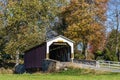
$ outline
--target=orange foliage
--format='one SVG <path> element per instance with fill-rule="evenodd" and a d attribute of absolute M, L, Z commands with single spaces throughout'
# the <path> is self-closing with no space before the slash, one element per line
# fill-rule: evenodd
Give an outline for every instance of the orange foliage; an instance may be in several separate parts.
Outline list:
<path fill-rule="evenodd" d="M 99 49 L 102 49 L 104 47 L 105 39 L 105 26 L 103 25 L 106 19 L 106 16 L 104 15 L 106 11 L 106 6 L 107 0 L 95 0 L 95 2 L 91 4 L 90 4 L 84 0 L 72 0 L 69 6 L 62 8 L 63 12 L 62 10 L 62 15 L 65 19 L 66 23 L 67 21 L 68 26 L 67 30 L 64 32 L 65 36 L 66 36 L 74 40 L 76 43 L 77 45 L 80 41 L 81 42 L 86 45 L 89 43 L 94 47 L 93 53 L 94 52 Z"/>

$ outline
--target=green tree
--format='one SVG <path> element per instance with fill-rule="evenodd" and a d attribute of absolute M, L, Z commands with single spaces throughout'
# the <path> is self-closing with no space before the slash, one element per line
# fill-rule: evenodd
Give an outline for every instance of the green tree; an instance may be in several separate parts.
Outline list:
<path fill-rule="evenodd" d="M 120 34 L 119 36 L 120 30 L 120 8 L 119 10 L 120 4 L 119 6 L 120 2 L 119 0 L 113 1 L 115 0 L 110 0 L 108 4 L 108 10 L 107 14 L 108 16 L 107 25 L 110 32 L 111 33 L 107 35 L 110 36 L 108 38 L 108 42 L 107 46 L 111 47 L 113 46 L 115 47 L 111 49 L 109 48 L 110 51 L 114 52 L 114 57 L 117 53 L 119 55 L 118 58 L 119 62 L 120 60 L 120 46 L 119 48 L 120 44 L 119 45 L 120 38 Z M 109 42 L 111 42 L 112 46 L 111 45 L 109 46 Z"/>
<path fill-rule="evenodd" d="M 4 36 L 7 42 L 3 45 L 5 45 L 4 51 L 9 54 L 11 54 L 15 56 L 16 53 L 22 53 L 27 50 L 35 46 L 40 44 L 46 40 L 46 27 L 48 27 L 49 29 L 50 24 L 54 19 L 54 18 L 60 11 L 60 7 L 64 5 L 62 4 L 66 4 L 64 0 L 31 0 L 6 0 L 2 3 L 5 3 L 5 5 L 1 5 L 3 10 L 2 11 L 1 20 L 3 24 L 3 27 L 1 24 L 0 28 L 0 32 L 1 30 L 6 34 Z M 3 31 L 2 29 L 3 29 L 5 30 Z"/>
<path fill-rule="evenodd" d="M 107 44 L 106 44 L 107 52 L 109 50 L 109 53 L 112 53 L 106 56 L 109 57 L 109 60 L 115 61 L 114 60 L 119 60 L 119 59 L 117 59 L 117 56 L 119 56 L 119 54 L 118 53 L 116 53 L 116 29 L 113 29 L 111 32 L 109 32 L 109 34 L 108 33 Z M 118 50 L 120 50 L 120 42 L 117 42 L 117 45 L 119 45 L 118 47 Z M 120 32 L 119 31 L 117 35 L 120 36 Z M 120 40 L 120 37 L 118 38 Z M 108 53 L 105 53 L 105 54 L 108 54 Z M 118 58 L 119 58 L 119 57 Z"/>

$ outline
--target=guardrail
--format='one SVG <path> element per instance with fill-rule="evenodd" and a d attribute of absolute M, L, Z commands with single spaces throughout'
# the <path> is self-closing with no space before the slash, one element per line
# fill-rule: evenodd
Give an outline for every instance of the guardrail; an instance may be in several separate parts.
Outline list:
<path fill-rule="evenodd" d="M 100 61 L 96 61 L 96 67 L 103 68 L 107 68 L 116 69 L 120 69 L 120 62 L 110 61 L 106 61 L 98 60 Z"/>
<path fill-rule="evenodd" d="M 80 60 L 74 59 L 74 62 L 77 63 L 88 65 L 96 66 L 96 61 L 94 60 Z"/>

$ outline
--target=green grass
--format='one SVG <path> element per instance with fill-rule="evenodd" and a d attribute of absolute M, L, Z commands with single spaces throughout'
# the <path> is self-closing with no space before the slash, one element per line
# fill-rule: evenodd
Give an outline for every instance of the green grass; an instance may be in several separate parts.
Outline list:
<path fill-rule="evenodd" d="M 67 71 L 63 71 L 55 73 L 42 73 L 28 74 L 0 74 L 0 80 L 120 80 L 120 73 L 109 73 L 96 71 L 92 70 L 88 70 L 74 69 L 68 69 Z"/>

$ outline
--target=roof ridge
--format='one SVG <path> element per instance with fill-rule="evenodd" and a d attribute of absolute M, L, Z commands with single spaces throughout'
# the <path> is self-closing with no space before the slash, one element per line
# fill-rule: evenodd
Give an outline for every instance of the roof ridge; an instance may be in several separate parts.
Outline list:
<path fill-rule="evenodd" d="M 59 37 L 61 37 L 65 39 L 69 40 L 69 41 L 74 43 L 74 41 L 62 35 L 58 35 L 60 36 L 57 36 L 53 38 L 46 40 L 46 42 L 48 42 Z"/>

